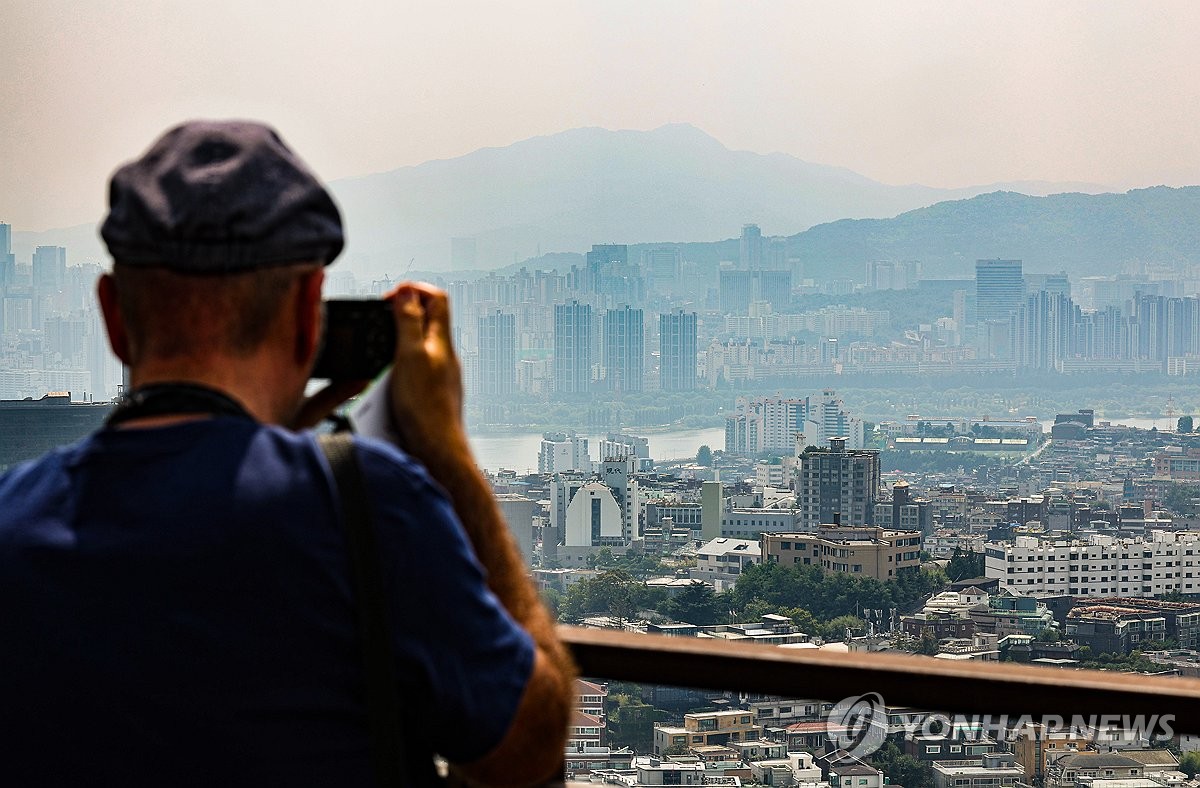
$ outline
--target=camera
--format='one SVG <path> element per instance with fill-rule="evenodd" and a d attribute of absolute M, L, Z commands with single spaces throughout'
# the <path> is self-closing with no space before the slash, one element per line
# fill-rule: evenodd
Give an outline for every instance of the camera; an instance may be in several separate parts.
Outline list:
<path fill-rule="evenodd" d="M 325 314 L 325 327 L 322 345 L 310 377 L 337 380 L 362 380 L 374 378 L 393 362 L 396 346 L 395 321 L 390 302 L 379 299 L 333 299 L 324 302 Z"/>

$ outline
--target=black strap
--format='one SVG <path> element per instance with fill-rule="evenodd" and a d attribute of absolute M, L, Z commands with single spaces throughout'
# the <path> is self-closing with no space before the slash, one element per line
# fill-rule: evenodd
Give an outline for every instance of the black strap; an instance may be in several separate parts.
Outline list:
<path fill-rule="evenodd" d="M 355 453 L 351 434 L 344 432 L 319 435 L 319 443 L 329 462 L 338 493 L 349 556 L 365 677 L 366 703 L 370 727 L 373 761 L 378 785 L 384 788 L 406 784 L 403 729 L 383 578 L 370 516 L 365 481 Z"/>
<path fill-rule="evenodd" d="M 110 428 L 133 419 L 157 416 L 191 414 L 203 414 L 217 416 L 225 416 L 254 420 L 252 415 L 238 402 L 221 391 L 198 384 L 182 382 L 145 385 L 127 393 L 106 420 L 106 426 Z"/>

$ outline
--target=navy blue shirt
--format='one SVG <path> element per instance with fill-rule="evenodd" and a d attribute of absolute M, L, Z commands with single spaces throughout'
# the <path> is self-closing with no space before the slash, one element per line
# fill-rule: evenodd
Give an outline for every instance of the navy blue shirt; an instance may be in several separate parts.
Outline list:
<path fill-rule="evenodd" d="M 313 437 L 238 419 L 216 418 L 151 429 L 105 430 L 0 477 L 0 781 L 5 784 L 240 785 L 373 785 L 353 597 L 332 478 Z M 409 757 L 427 759 L 434 750 L 453 760 L 475 760 L 497 745 L 508 728 L 532 668 L 533 644 L 496 601 L 444 494 L 418 465 L 387 444 L 363 439 L 355 444 L 368 486 L 389 598 Z"/>

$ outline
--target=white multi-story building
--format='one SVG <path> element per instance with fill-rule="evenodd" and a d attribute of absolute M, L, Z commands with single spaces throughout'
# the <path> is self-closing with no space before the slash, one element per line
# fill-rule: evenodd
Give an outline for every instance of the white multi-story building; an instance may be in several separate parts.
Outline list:
<path fill-rule="evenodd" d="M 1173 592 L 1188 594 L 1200 593 L 1200 532 L 1157 532 L 1144 539 L 1118 539 L 1098 534 L 1085 541 L 1051 541 L 1032 536 L 1017 536 L 1012 544 L 988 543 L 985 549 L 986 577 L 999 579 L 999 589 L 1027 596 L 1048 596 L 1052 595 L 1145 597 L 1150 598 Z"/>
<path fill-rule="evenodd" d="M 833 438 L 844 438 L 847 448 L 859 449 L 864 446 L 863 421 L 850 416 L 843 403 L 832 390 L 824 390 L 819 398 L 737 397 L 734 413 L 726 419 L 725 451 L 732 453 L 752 455 L 770 451 L 791 454 L 807 445 L 825 445 Z"/>
<path fill-rule="evenodd" d="M 545 433 L 539 449 L 539 473 L 555 473 L 573 471 L 590 471 L 591 465 L 587 438 L 573 433 Z"/>
<path fill-rule="evenodd" d="M 734 585 L 743 570 L 748 566 L 761 561 L 760 544 L 756 541 L 726 538 L 722 537 L 708 542 L 697 550 L 697 565 L 691 574 L 693 579 L 704 581 L 713 585 L 718 592 Z"/>
<path fill-rule="evenodd" d="M 621 509 L 614 497 L 611 489 L 600 482 L 588 482 L 578 489 L 567 506 L 565 546 L 574 547 L 623 546 L 626 541 L 623 534 L 623 521 Z"/>

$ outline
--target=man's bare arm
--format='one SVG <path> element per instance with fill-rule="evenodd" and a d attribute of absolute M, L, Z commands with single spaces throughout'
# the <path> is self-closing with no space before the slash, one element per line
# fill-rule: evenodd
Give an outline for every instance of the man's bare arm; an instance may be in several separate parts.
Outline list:
<path fill-rule="evenodd" d="M 468 777 L 487 783 L 519 784 L 544 780 L 562 763 L 576 672 L 569 654 L 554 633 L 554 623 L 527 576 L 526 569 L 488 483 L 480 473 L 469 448 L 462 416 L 461 371 L 450 340 L 449 307 L 445 293 L 428 285 L 403 284 L 393 292 L 398 334 L 396 365 L 389 394 L 395 426 L 405 449 L 420 460 L 447 492 L 482 565 L 488 571 L 488 585 L 516 621 L 530 633 L 536 646 L 534 669 L 507 735 L 492 752 L 475 763 L 459 765 Z"/>

